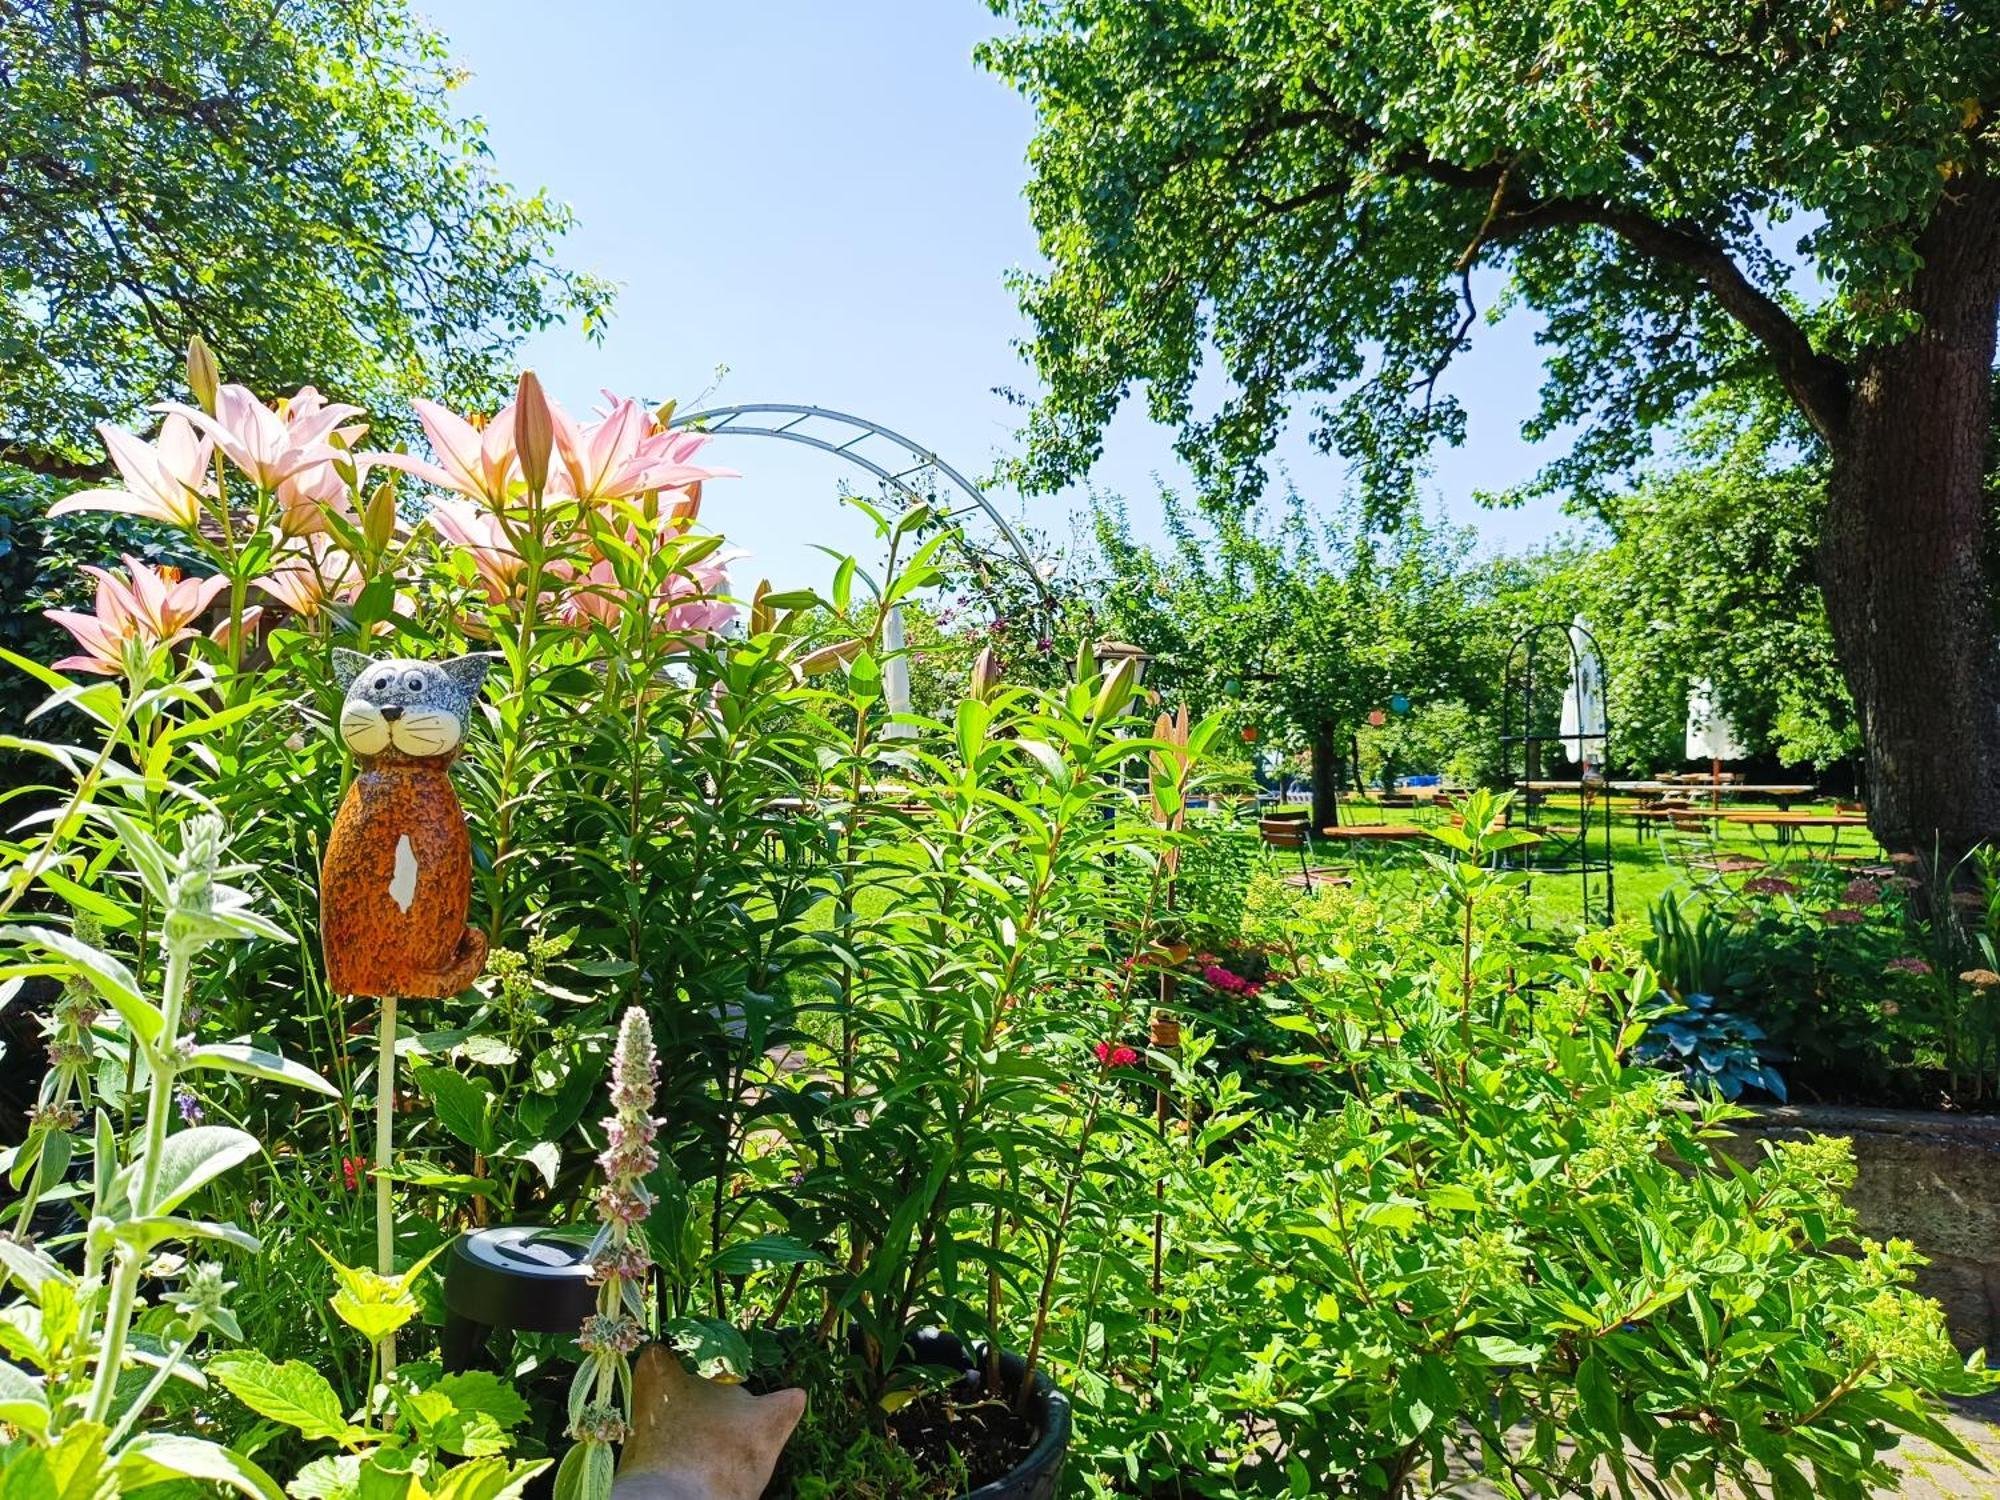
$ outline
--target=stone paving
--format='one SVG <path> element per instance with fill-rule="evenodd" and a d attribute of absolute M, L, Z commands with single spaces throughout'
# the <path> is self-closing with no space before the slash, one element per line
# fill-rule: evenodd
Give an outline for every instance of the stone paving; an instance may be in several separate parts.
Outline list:
<path fill-rule="evenodd" d="M 2000 1500 L 2000 1397 L 1989 1397 L 1977 1402 L 1959 1403 L 1947 1422 L 1969 1449 L 1982 1457 L 1987 1467 L 1983 1472 L 1927 1443 L 1910 1442 L 1894 1460 L 1905 1473 L 1899 1486 L 1879 1493 L 1911 1500 Z M 1498 1500 L 1498 1491 L 1480 1479 L 1439 1492 L 1456 1500 Z M 1613 1497 L 1617 1491 L 1608 1483 L 1599 1494 Z"/>

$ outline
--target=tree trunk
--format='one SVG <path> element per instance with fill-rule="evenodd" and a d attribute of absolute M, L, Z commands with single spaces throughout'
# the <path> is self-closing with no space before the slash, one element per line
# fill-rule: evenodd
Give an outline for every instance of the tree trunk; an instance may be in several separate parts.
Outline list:
<path fill-rule="evenodd" d="M 1982 181 L 1941 207 L 1918 244 L 1924 263 L 1910 295 L 1924 328 L 1916 336 L 1858 357 L 1847 418 L 1831 445 L 1832 468 L 1818 563 L 1832 630 L 1859 713 L 1867 762 L 1871 829 L 1886 847 L 1954 860 L 1974 844 L 2000 834 L 2000 653 L 1987 568 L 1985 479 L 1991 423 L 1996 310 L 2000 310 L 2000 184 Z"/>
<path fill-rule="evenodd" d="M 1333 826 L 1338 822 L 1337 805 L 1339 774 L 1339 758 L 1336 752 L 1336 728 L 1332 723 L 1322 722 L 1314 727 L 1311 743 L 1311 826 L 1315 830 Z"/>

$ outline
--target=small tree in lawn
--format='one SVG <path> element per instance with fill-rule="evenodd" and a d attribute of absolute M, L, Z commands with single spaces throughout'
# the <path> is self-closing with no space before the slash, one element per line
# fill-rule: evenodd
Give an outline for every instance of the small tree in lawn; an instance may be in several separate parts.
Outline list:
<path fill-rule="evenodd" d="M 1122 510 L 1099 508 L 1095 533 L 1106 573 L 1099 616 L 1110 630 L 1144 647 L 1156 657 L 1147 682 L 1207 710 L 1235 698 L 1280 720 L 1279 726 L 1311 749 L 1313 826 L 1325 826 L 1334 820 L 1339 764 L 1356 727 L 1398 693 L 1418 703 L 1476 691 L 1486 677 L 1461 570 L 1469 546 L 1466 536 L 1439 532 L 1412 518 L 1390 533 L 1369 532 L 1351 511 L 1335 524 L 1313 522 L 1296 496 L 1282 526 L 1266 531 L 1237 516 L 1198 524 L 1168 495 L 1165 516 L 1172 546 L 1160 553 L 1135 542 Z"/>

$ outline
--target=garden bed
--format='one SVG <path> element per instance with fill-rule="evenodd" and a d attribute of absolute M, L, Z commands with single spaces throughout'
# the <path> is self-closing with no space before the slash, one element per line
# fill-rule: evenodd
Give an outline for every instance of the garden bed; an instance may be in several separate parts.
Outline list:
<path fill-rule="evenodd" d="M 1918 1277 L 1919 1288 L 1943 1304 L 1954 1341 L 1964 1350 L 1993 1346 L 2000 1329 L 2000 1118 L 1921 1111 L 1830 1106 L 1773 1106 L 1755 1108 L 1756 1119 L 1738 1126 L 1730 1153 L 1747 1163 L 1756 1159 L 1759 1141 L 1822 1135 L 1848 1137 L 1853 1144 L 1858 1177 L 1847 1199 L 1857 1214 L 1862 1231 L 1880 1240 L 1895 1237 L 1910 1239 L 1932 1262 Z"/>

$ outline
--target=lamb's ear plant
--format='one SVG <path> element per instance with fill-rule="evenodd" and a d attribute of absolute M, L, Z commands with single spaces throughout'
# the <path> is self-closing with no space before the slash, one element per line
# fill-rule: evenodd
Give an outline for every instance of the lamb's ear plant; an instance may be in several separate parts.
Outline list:
<path fill-rule="evenodd" d="M 6 1494 L 35 1495 L 41 1476 L 82 1467 L 126 1488 L 175 1474 L 228 1485 L 246 1494 L 275 1498 L 277 1488 L 255 1464 L 206 1439 L 152 1432 L 143 1421 L 169 1380 L 192 1378 L 188 1357 L 202 1337 L 238 1334 L 219 1269 L 193 1262 L 167 1303 L 177 1312 L 161 1345 L 143 1346 L 133 1338 L 143 1282 L 163 1246 L 217 1244 L 256 1254 L 259 1240 L 236 1225 L 176 1214 L 210 1182 L 260 1151 L 257 1138 L 231 1127 L 203 1124 L 175 1131 L 177 1083 L 187 1076 L 218 1069 L 331 1096 L 333 1087 L 303 1066 L 248 1043 L 194 1044 L 182 1035 L 191 969 L 206 948 L 219 941 L 291 941 L 290 935 L 252 909 L 250 895 L 234 882 L 249 872 L 225 864 L 221 820 L 203 813 L 184 824 L 179 850 L 170 852 L 136 819 L 111 813 L 122 848 L 160 921 L 163 983 L 151 994 L 122 959 L 71 931 L 41 924 L 0 927 L 0 941 L 23 956 L 2 971 L 7 978 L 47 976 L 88 986 L 121 1024 L 147 1084 L 139 1144 L 128 1150 L 104 1109 L 96 1110 L 80 1270 L 72 1271 L 35 1245 L 0 1240 L 0 1272 L 23 1296 L 0 1312 L 6 1353 L 41 1370 L 37 1377 L 0 1363 L 0 1420 L 12 1425 L 26 1445 L 8 1457 Z M 129 1361 L 148 1371 L 135 1387 L 124 1379 Z"/>
<path fill-rule="evenodd" d="M 609 1500 L 614 1474 L 614 1448 L 630 1435 L 632 1419 L 631 1355 L 647 1337 L 656 1304 L 649 1291 L 654 1265 L 645 1227 L 654 1202 L 645 1181 L 657 1167 L 655 1101 L 659 1063 L 646 1013 L 635 1007 L 625 1011 L 612 1061 L 611 1090 L 612 1113 L 603 1123 L 606 1145 L 600 1161 L 604 1177 L 596 1199 L 601 1225 L 589 1248 L 591 1274 L 600 1287 L 597 1308 L 578 1331 L 577 1344 L 583 1355 L 569 1393 L 566 1430 L 575 1443 L 564 1458 L 556 1478 L 556 1500 Z"/>

